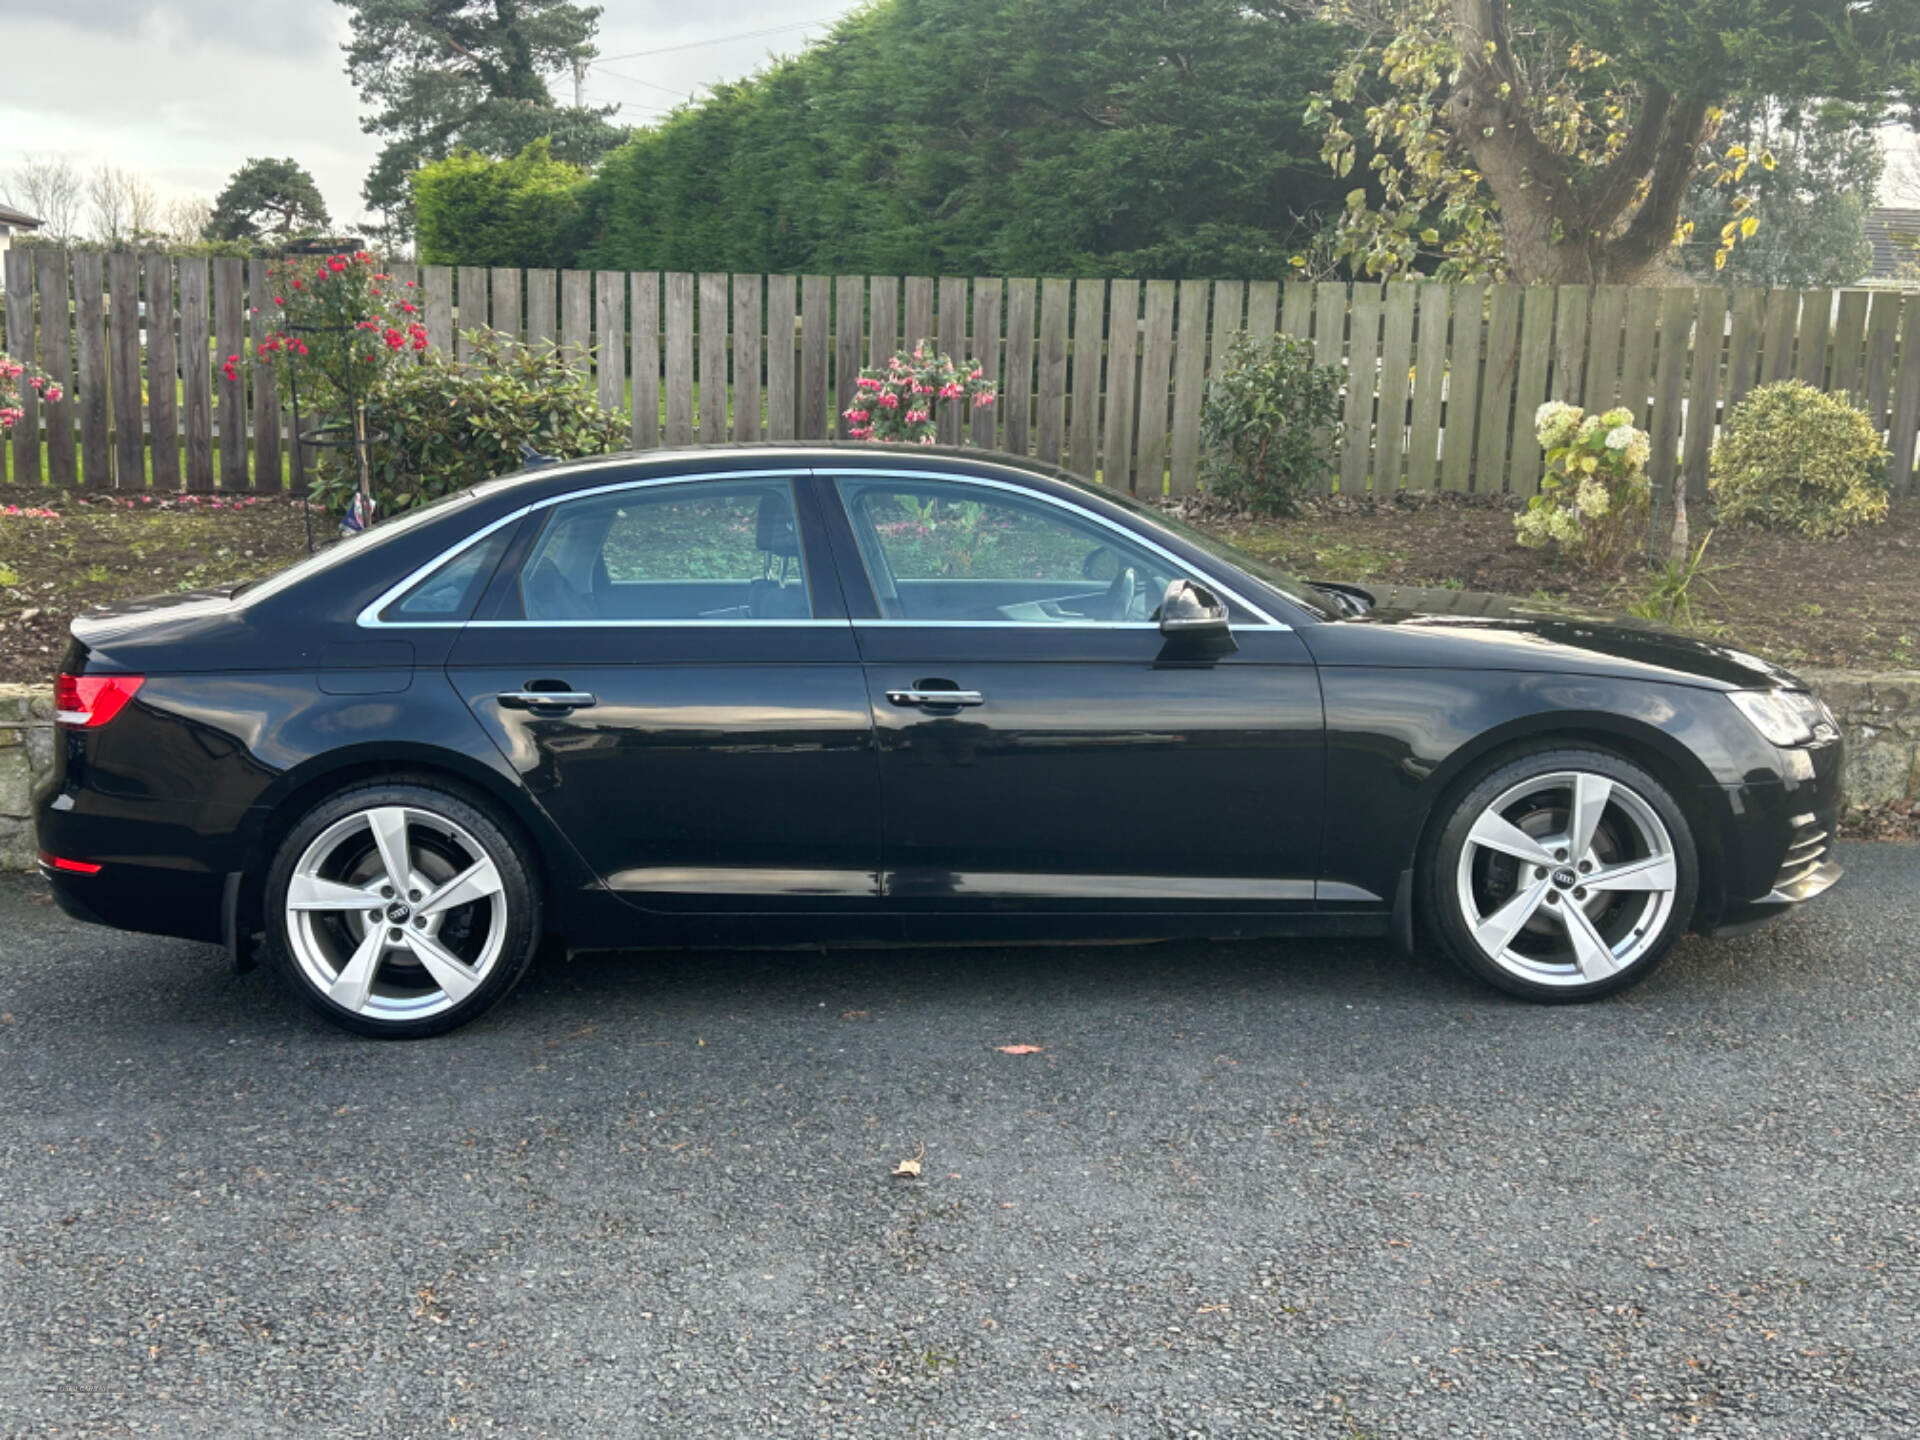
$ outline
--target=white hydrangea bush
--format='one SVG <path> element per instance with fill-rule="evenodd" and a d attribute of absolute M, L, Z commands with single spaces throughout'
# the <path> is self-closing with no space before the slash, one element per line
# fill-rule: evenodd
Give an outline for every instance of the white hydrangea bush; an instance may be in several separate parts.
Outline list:
<path fill-rule="evenodd" d="M 1551 400 L 1537 408 L 1534 423 L 1547 468 L 1539 490 L 1515 521 L 1518 542 L 1538 549 L 1556 545 L 1588 570 L 1610 570 L 1634 545 L 1647 518 L 1651 487 L 1645 469 L 1651 453 L 1650 436 L 1634 425 L 1631 411 L 1621 407 L 1590 416 L 1579 406 Z"/>

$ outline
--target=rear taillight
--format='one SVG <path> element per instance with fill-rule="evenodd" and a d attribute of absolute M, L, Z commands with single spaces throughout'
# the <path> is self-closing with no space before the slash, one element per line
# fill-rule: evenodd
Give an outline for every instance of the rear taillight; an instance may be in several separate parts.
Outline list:
<path fill-rule="evenodd" d="M 56 723 L 75 728 L 99 728 L 112 720 L 141 687 L 144 677 L 137 675 L 75 675 L 63 673 L 56 678 L 55 689 Z"/>
<path fill-rule="evenodd" d="M 78 874 L 97 874 L 103 868 L 100 864 L 55 856 L 47 852 L 41 852 L 39 856 L 41 864 L 52 870 Z"/>

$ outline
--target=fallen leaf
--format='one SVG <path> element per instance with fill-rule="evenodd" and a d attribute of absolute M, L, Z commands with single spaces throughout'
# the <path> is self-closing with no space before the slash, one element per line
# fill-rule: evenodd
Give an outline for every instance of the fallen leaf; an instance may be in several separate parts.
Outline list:
<path fill-rule="evenodd" d="M 1015 1044 L 996 1047 L 999 1052 L 1011 1055 L 1023 1055 L 1041 1053 L 1045 1047 L 1028 1044 Z"/>
<path fill-rule="evenodd" d="M 899 1161 L 891 1173 L 893 1178 L 920 1178 L 922 1171 L 922 1164 L 925 1154 L 925 1145 L 921 1144 L 916 1155 Z"/>

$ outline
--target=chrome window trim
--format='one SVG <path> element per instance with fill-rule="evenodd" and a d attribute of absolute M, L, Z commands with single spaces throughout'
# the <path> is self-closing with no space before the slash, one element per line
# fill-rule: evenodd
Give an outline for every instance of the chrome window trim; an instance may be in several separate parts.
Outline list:
<path fill-rule="evenodd" d="M 814 476 L 836 481 L 868 477 L 905 479 L 978 486 L 1014 493 L 1074 514 L 1115 533 L 1165 559 L 1190 578 L 1201 581 L 1264 623 L 1236 628 L 1290 631 L 1293 627 L 1277 619 L 1233 589 L 1147 537 L 1137 533 L 1103 515 L 1068 500 L 1007 481 L 930 469 L 886 469 L 815 467 Z M 898 625 L 1060 629 L 1110 627 L 1118 622 L 1072 622 L 986 621 L 950 622 L 902 620 L 861 621 L 855 623 Z M 1159 628 L 1149 623 L 1146 628 Z"/>
<path fill-rule="evenodd" d="M 364 607 L 355 620 L 358 627 L 372 629 L 462 629 L 472 624 L 494 628 L 525 625 L 546 626 L 560 622 L 530 621 L 439 621 L 383 620 L 379 613 L 440 567 L 502 527 L 524 519 L 530 513 L 559 504 L 621 491 L 730 479 L 784 479 L 790 484 L 806 471 L 790 467 L 773 470 L 705 472 L 630 480 L 566 492 L 526 504 L 466 537 L 426 562 Z M 659 627 L 707 624 L 727 626 L 812 623 L 843 625 L 845 620 L 807 621 L 748 621 L 568 621 L 569 625 Z"/>
<path fill-rule="evenodd" d="M 747 628 L 847 628 L 851 622 L 844 618 L 730 619 L 635 619 L 495 620 L 466 622 L 461 628 L 496 629 L 519 628 L 658 629 L 714 628 L 735 630 Z"/>
<path fill-rule="evenodd" d="M 1069 621 L 1000 621 L 892 619 L 861 619 L 850 622 L 857 627 L 895 628 L 1004 629 L 1027 629 L 1055 633 L 1067 630 L 1142 630 L 1158 632 L 1160 627 L 1154 622 Z M 1243 626 L 1242 629 L 1264 629 L 1266 626 Z"/>
<path fill-rule="evenodd" d="M 1232 588 L 1150 539 L 1076 503 L 1011 482 L 929 469 L 856 469 L 786 467 L 769 470 L 732 470 L 634 479 L 565 492 L 520 506 L 442 551 L 375 598 L 356 616 L 357 627 L 369 629 L 441 629 L 538 627 L 621 628 L 810 628 L 853 625 L 893 627 L 1011 629 L 1051 631 L 1098 629 L 1159 629 L 1151 622 L 940 621 L 903 619 L 661 620 L 567 620 L 414 621 L 381 619 L 379 613 L 447 562 L 503 527 L 518 522 L 537 510 L 620 491 L 727 480 L 779 479 L 792 483 L 804 473 L 835 480 L 865 476 L 976 485 L 1018 494 L 1072 513 L 1149 550 L 1259 618 L 1262 623 L 1235 627 L 1244 630 L 1292 631 L 1292 626 L 1276 619 Z"/>

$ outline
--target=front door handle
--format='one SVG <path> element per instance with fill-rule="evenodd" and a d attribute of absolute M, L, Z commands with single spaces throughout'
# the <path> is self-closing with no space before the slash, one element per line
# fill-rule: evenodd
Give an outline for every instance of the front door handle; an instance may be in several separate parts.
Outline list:
<path fill-rule="evenodd" d="M 974 707 L 984 704 L 984 695 L 978 691 L 950 689 L 888 689 L 887 700 L 895 706 L 936 708 L 943 707 Z"/>
<path fill-rule="evenodd" d="M 596 698 L 592 693 L 564 690 L 524 690 L 501 693 L 495 698 L 503 708 L 514 709 L 563 711 L 596 705 Z"/>

